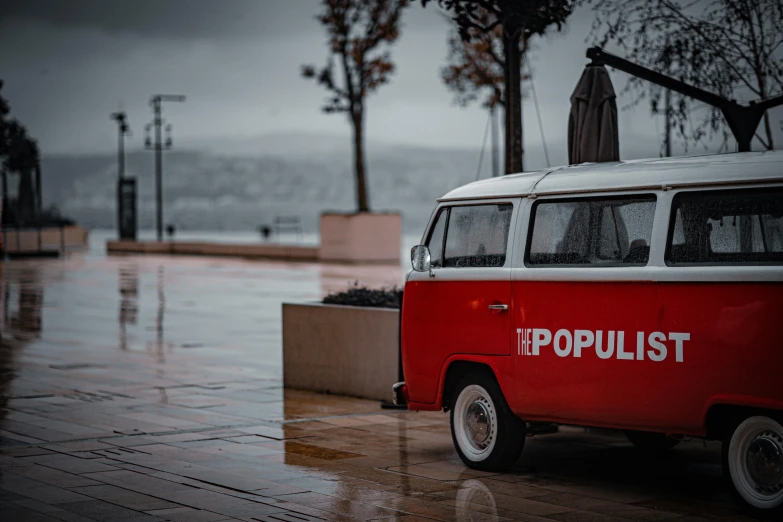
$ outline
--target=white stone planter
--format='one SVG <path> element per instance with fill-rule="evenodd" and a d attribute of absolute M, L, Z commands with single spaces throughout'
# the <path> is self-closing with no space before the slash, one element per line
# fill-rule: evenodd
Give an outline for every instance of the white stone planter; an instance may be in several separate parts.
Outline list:
<path fill-rule="evenodd" d="M 392 309 L 330 305 L 318 303 L 295 304 L 283 303 L 283 377 L 284 387 L 319 392 L 326 392 L 363 398 L 390 401 L 392 385 L 398 380 L 398 333 L 399 311 Z"/>
<path fill-rule="evenodd" d="M 322 261 L 351 262 L 400 263 L 402 226 L 402 221 L 400 213 L 371 213 L 337 214 L 326 213 L 321 215 L 320 224 L 320 252 L 319 257 Z"/>

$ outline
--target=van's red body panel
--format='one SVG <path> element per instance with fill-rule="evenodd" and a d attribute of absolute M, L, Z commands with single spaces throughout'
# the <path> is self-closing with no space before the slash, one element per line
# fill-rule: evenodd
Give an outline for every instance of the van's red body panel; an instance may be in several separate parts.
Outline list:
<path fill-rule="evenodd" d="M 434 279 L 427 281 L 409 281 L 405 287 L 405 297 L 403 305 L 403 370 L 408 386 L 409 401 L 421 403 L 434 403 L 441 392 L 438 387 L 439 379 L 447 359 L 456 354 L 493 355 L 509 356 L 511 351 L 509 334 L 511 329 L 510 314 L 493 312 L 488 309 L 489 304 L 509 303 L 511 298 L 511 281 L 443 281 Z"/>
<path fill-rule="evenodd" d="M 447 366 L 456 359 L 486 363 L 493 371 L 513 412 L 525 419 L 705 436 L 705 417 L 711 405 L 730 404 L 783 410 L 783 283 L 586 282 L 572 281 L 426 281 L 410 281 L 406 284 L 402 324 L 403 365 L 411 409 L 440 409 Z M 486 308 L 494 302 L 510 303 L 509 312 L 496 314 Z M 603 359 L 597 355 L 595 344 L 600 332 Z M 532 349 L 534 328 L 539 339 L 536 356 Z M 613 332 L 613 352 L 609 355 L 609 332 Z M 619 332 L 623 332 L 623 351 L 618 350 Z M 547 330 L 553 339 L 544 344 Z M 553 345 L 558 335 L 559 355 Z M 504 330 L 506 342 L 499 338 Z"/>

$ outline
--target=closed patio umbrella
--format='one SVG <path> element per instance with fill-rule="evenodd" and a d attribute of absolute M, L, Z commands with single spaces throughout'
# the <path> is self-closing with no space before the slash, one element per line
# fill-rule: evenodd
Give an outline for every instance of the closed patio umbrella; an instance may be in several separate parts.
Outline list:
<path fill-rule="evenodd" d="M 619 146 L 616 96 L 608 73 L 604 66 L 587 65 L 571 97 L 571 107 L 568 132 L 569 164 L 575 163 L 619 161 Z"/>

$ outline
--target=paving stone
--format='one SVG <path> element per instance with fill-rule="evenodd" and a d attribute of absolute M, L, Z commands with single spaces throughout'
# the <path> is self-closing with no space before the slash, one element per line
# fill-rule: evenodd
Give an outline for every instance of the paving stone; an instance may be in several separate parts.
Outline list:
<path fill-rule="evenodd" d="M 164 509 L 148 511 L 148 514 L 160 517 L 173 522 L 211 522 L 224 521 L 230 519 L 225 515 L 208 511 L 189 508 L 181 508 Z"/>
<path fill-rule="evenodd" d="M 39 465 L 32 466 L 21 468 L 17 471 L 17 474 L 48 484 L 64 488 L 76 487 L 94 485 L 98 484 L 98 482 L 78 475 Z"/>
<path fill-rule="evenodd" d="M 109 485 L 92 486 L 75 488 L 71 488 L 70 490 L 90 497 L 112 503 L 130 509 L 138 511 L 146 511 L 179 507 L 177 504 L 147 495 L 142 494 L 115 486 Z"/>
<path fill-rule="evenodd" d="M 32 522 L 56 522 L 58 519 L 47 514 L 41 513 L 19 506 L 11 504 L 0 504 L 0 514 L 4 518 L 2 520 Z"/>
<path fill-rule="evenodd" d="M 72 456 L 54 454 L 56 455 L 47 455 L 26 457 L 23 460 L 34 462 L 43 466 L 56 469 L 70 473 L 77 474 L 116 470 L 116 467 L 111 466 L 97 462 L 91 459 L 83 459 Z"/>
<path fill-rule="evenodd" d="M 78 501 L 54 504 L 59 508 L 85 517 L 97 520 L 110 520 L 137 521 L 141 522 L 145 520 L 154 521 L 163 519 L 157 517 L 110 503 L 99 500 L 88 500 L 86 501 Z"/>
<path fill-rule="evenodd" d="M 69 522 L 90 522 L 96 520 L 94 519 L 85 517 L 62 509 L 54 505 L 47 504 L 31 499 L 20 500 L 12 501 L 12 503 L 35 512 L 44 514 L 58 520 Z"/>

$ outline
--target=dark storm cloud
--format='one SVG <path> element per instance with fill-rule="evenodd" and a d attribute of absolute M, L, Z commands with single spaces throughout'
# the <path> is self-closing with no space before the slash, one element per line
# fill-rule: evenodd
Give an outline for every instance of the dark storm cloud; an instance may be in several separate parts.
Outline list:
<path fill-rule="evenodd" d="M 0 19 L 19 19 L 43 22 L 58 27 L 92 28 L 110 32 L 126 32 L 144 36 L 195 39 L 224 39 L 254 37 L 261 35 L 278 34 L 286 30 L 286 21 L 292 18 L 313 17 L 315 4 L 314 0 L 289 0 L 285 2 L 273 2 L 265 0 L 0 0 Z"/>

